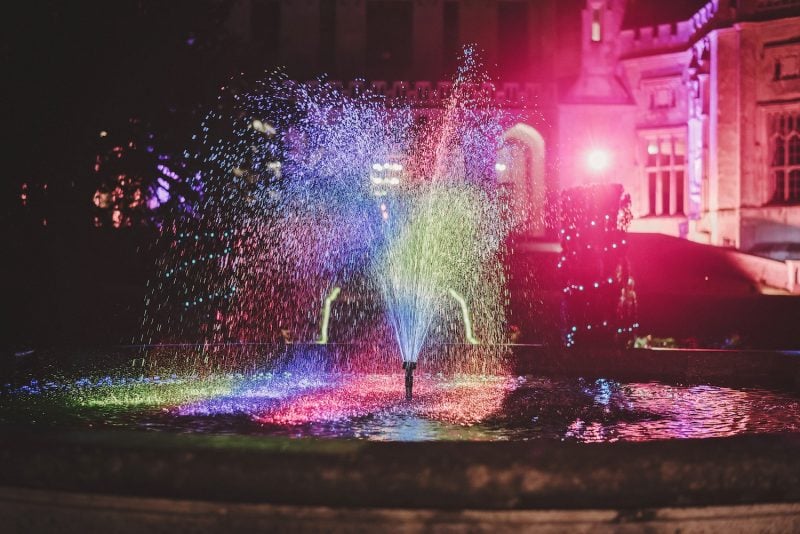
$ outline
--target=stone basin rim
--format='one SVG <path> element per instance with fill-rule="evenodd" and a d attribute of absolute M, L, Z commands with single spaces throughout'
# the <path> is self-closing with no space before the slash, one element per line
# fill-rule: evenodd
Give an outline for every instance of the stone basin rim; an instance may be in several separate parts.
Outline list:
<path fill-rule="evenodd" d="M 100 494 L 212 501 L 362 508 L 416 508 L 510 510 L 541 509 L 631 509 L 672 506 L 702 506 L 800 502 L 800 433 L 749 435 L 721 438 L 588 444 L 541 441 L 519 442 L 382 442 L 230 436 L 204 436 L 122 431 L 35 431 L 5 429 L 0 438 L 0 486 Z"/>

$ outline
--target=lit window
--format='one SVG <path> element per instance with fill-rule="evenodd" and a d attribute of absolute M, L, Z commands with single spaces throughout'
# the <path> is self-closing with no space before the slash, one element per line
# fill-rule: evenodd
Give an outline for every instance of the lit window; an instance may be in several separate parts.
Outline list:
<path fill-rule="evenodd" d="M 683 215 L 685 211 L 685 141 L 683 136 L 669 135 L 664 135 L 646 139 L 645 170 L 647 193 L 647 211 L 649 215 Z"/>
<path fill-rule="evenodd" d="M 770 142 L 769 173 L 774 189 L 772 196 L 772 202 L 800 202 L 800 113 L 793 111 L 772 114 L 768 119 L 769 136 Z"/>
<path fill-rule="evenodd" d="M 602 23 L 601 19 L 602 15 L 601 9 L 595 8 L 592 11 L 591 36 L 591 40 L 594 42 L 600 42 L 602 39 Z"/>

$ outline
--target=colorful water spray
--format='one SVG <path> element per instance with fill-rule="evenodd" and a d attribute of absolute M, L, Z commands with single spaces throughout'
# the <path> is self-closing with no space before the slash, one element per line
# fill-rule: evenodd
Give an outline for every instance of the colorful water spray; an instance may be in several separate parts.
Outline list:
<path fill-rule="evenodd" d="M 421 113 L 404 102 L 392 102 L 368 92 L 346 96 L 334 86 L 323 82 L 297 84 L 273 75 L 250 90 L 225 90 L 218 108 L 204 122 L 195 159 L 204 180 L 204 199 L 200 211 L 164 229 L 170 244 L 162 265 L 163 276 L 153 284 L 148 306 L 145 342 L 188 339 L 205 343 L 234 342 L 271 342 L 290 331 L 293 340 L 328 343 L 332 325 L 348 325 L 346 342 L 394 339 L 406 373 L 408 396 L 413 371 L 426 344 L 461 343 L 495 345 L 503 342 L 505 287 L 501 258 L 508 225 L 494 173 L 494 160 L 502 138 L 501 113 L 480 89 L 484 79 L 469 49 L 442 108 Z"/>

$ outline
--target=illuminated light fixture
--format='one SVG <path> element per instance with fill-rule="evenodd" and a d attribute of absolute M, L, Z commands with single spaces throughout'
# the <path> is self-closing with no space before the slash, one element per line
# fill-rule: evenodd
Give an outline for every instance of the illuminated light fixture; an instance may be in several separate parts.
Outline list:
<path fill-rule="evenodd" d="M 478 340 L 474 337 L 473 328 L 467 305 L 464 298 L 454 290 L 450 289 L 449 292 L 452 297 L 458 302 L 461 308 L 465 331 L 465 336 L 468 343 L 474 345 L 479 344 Z"/>
<path fill-rule="evenodd" d="M 179 180 L 179 175 L 164 165 L 158 165 L 157 168 L 163 175 L 168 177 L 174 180 Z M 163 181 L 163 179 L 159 178 L 160 181 Z"/>
<path fill-rule="evenodd" d="M 602 11 L 598 8 L 593 8 L 592 11 L 591 36 L 591 42 L 602 42 Z"/>
<path fill-rule="evenodd" d="M 103 130 L 99 132 L 99 136 L 102 138 L 107 136 L 108 134 L 108 132 L 104 130 Z"/>
<path fill-rule="evenodd" d="M 337 298 L 340 293 L 341 289 L 340 287 L 334 287 L 324 301 L 322 323 L 320 332 L 320 336 L 317 342 L 319 344 L 327 344 L 329 337 L 328 333 L 329 329 L 331 306 L 332 302 Z"/>
<path fill-rule="evenodd" d="M 372 164 L 372 169 L 377 172 L 390 171 L 402 171 L 404 167 L 402 164 L 388 162 L 390 163 L 383 163 L 385 164 L 377 163 Z"/>
<path fill-rule="evenodd" d="M 169 201 L 171 195 L 166 189 L 162 187 L 157 187 L 155 195 L 157 199 L 161 204 L 165 203 Z"/>
<path fill-rule="evenodd" d="M 269 124 L 258 119 L 255 119 L 251 122 L 250 127 L 259 132 L 271 136 L 276 134 L 277 132 L 273 126 Z"/>
<path fill-rule="evenodd" d="M 382 185 L 386 184 L 391 185 L 399 185 L 400 179 L 396 177 L 390 178 L 383 178 L 372 175 L 370 179 L 373 184 L 378 185 Z"/>
<path fill-rule="evenodd" d="M 403 165 L 397 163 L 393 163 L 389 162 L 382 165 L 378 164 L 373 165 L 374 170 L 395 171 L 399 171 L 403 170 Z"/>
<path fill-rule="evenodd" d="M 647 149 L 647 153 L 650 155 L 655 155 L 659 153 L 658 145 L 654 143 L 649 143 Z"/>
<path fill-rule="evenodd" d="M 610 165 L 610 155 L 606 150 L 600 149 L 591 149 L 587 155 L 587 164 L 590 170 L 594 172 L 602 172 Z"/>
<path fill-rule="evenodd" d="M 495 166 L 495 170 L 498 172 L 504 172 L 508 169 L 507 168 L 506 164 L 502 163 L 496 163 Z"/>

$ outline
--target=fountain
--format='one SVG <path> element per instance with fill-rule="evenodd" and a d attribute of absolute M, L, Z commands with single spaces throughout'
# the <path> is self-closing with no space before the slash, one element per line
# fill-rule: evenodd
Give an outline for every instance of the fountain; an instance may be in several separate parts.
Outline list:
<path fill-rule="evenodd" d="M 484 93 L 487 82 L 474 51 L 469 48 L 440 109 L 421 111 L 361 89 L 349 95 L 324 80 L 300 85 L 275 74 L 248 88 L 225 89 L 216 107 L 203 122 L 191 151 L 200 203 L 190 211 L 178 211 L 162 228 L 160 272 L 150 285 L 141 344 L 68 369 L 59 358 L 55 373 L 22 373 L 0 389 L 6 399 L 45 399 L 97 424 L 204 429 L 209 417 L 224 431 L 317 436 L 420 439 L 468 433 L 481 439 L 525 439 L 544 435 L 578 440 L 655 439 L 679 435 L 727 435 L 749 430 L 734 426 L 708 430 L 709 418 L 685 403 L 687 413 L 671 413 L 666 402 L 641 403 L 641 391 L 655 399 L 701 396 L 688 386 L 638 384 L 661 378 L 682 384 L 706 375 L 688 365 L 681 354 L 652 356 L 618 351 L 638 329 L 633 298 L 623 298 L 632 278 L 625 259 L 625 231 L 631 215 L 621 186 L 597 185 L 567 190 L 562 193 L 562 251 L 558 265 L 564 271 L 563 308 L 566 347 L 509 346 L 506 339 L 508 235 L 514 222 L 493 171 L 507 118 Z M 711 402 L 736 412 L 751 404 L 751 395 L 720 388 Z M 788 421 L 767 417 L 771 429 L 794 425 L 792 400 L 777 395 L 775 403 L 788 406 Z M 720 387 L 732 385 L 711 373 L 708 380 Z"/>
<path fill-rule="evenodd" d="M 165 340 L 165 332 L 182 341 L 194 337 L 202 343 L 273 341 L 279 328 L 294 331 L 298 339 L 328 344 L 332 312 L 341 294 L 363 300 L 339 321 L 352 323 L 349 342 L 370 341 L 391 329 L 405 374 L 406 396 L 411 398 L 414 371 L 431 332 L 437 330 L 437 344 L 461 341 L 497 345 L 503 341 L 505 288 L 502 260 L 508 218 L 494 175 L 494 158 L 501 141 L 503 114 L 482 91 L 474 51 L 467 48 L 464 62 L 441 109 L 420 120 L 408 104 L 390 103 L 366 90 L 350 97 L 323 81 L 312 84 L 294 84 L 275 75 L 260 83 L 254 91 L 233 94 L 222 112 L 214 111 L 203 125 L 196 161 L 202 170 L 204 197 L 200 210 L 182 215 L 165 233 L 169 242 L 162 266 L 162 277 L 154 282 L 145 323 L 145 343 Z M 323 303 L 323 317 L 309 315 Z"/>
<path fill-rule="evenodd" d="M 120 531 L 143 531 L 151 517 L 166 517 L 184 527 L 212 516 L 241 518 L 242 524 L 320 530 L 339 520 L 361 525 L 390 520 L 419 529 L 439 524 L 470 530 L 475 524 L 577 529 L 600 523 L 611 529 L 630 521 L 661 527 L 673 517 L 676 528 L 703 514 L 674 519 L 675 507 L 716 506 L 745 518 L 789 517 L 782 525 L 797 528 L 796 508 L 754 508 L 775 501 L 797 502 L 800 365 L 794 354 L 778 352 L 652 351 L 620 348 L 638 327 L 625 254 L 626 206 L 618 188 L 568 190 L 562 261 L 566 277 L 564 314 L 569 322 L 564 346 L 510 346 L 506 343 L 507 239 L 512 223 L 492 172 L 506 117 L 479 90 L 484 81 L 470 49 L 442 109 L 420 113 L 367 92 L 345 97 L 332 83 L 295 84 L 276 75 L 247 90 L 226 91 L 199 131 L 192 151 L 201 202 L 192 212 L 178 212 L 162 229 L 160 275 L 150 282 L 141 344 L 107 350 L 41 352 L 15 361 L 0 389 L 0 518 L 24 505 L 30 528 L 60 524 L 73 531 L 107 529 L 109 513 Z M 570 200 L 580 195 L 585 204 L 604 204 L 602 221 Z M 173 499 L 206 511 L 174 517 Z M 594 306 L 587 306 L 588 293 L 600 296 Z"/>

